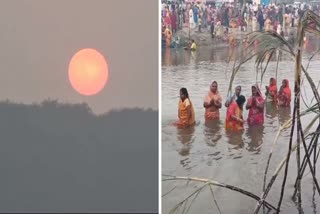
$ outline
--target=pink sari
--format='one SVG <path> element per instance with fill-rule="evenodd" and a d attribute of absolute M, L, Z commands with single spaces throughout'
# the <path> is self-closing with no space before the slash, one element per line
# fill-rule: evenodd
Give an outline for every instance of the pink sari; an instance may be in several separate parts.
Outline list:
<path fill-rule="evenodd" d="M 256 88 L 259 95 L 260 96 L 255 96 L 256 103 L 253 103 L 253 96 L 252 96 L 248 99 L 248 103 L 251 107 L 249 110 L 248 118 L 247 121 L 249 125 L 256 125 L 263 124 L 264 122 L 264 107 L 262 108 L 258 108 L 258 105 L 264 105 L 264 98 L 263 98 L 260 90 L 257 84 L 256 85 L 252 86 Z"/>

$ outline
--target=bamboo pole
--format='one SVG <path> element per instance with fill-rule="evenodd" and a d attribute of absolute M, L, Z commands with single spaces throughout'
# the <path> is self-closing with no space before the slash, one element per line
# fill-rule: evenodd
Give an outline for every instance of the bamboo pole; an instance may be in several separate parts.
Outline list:
<path fill-rule="evenodd" d="M 215 186 L 217 186 L 229 189 L 240 193 L 245 195 L 258 201 L 260 200 L 259 196 L 256 195 L 250 192 L 240 188 L 230 185 L 211 180 L 201 178 L 191 177 L 172 176 L 166 176 L 171 178 L 164 179 L 161 181 L 180 180 L 193 181 L 205 183 Z M 276 208 L 272 205 L 269 203 L 265 201 L 263 201 L 262 204 L 264 204 L 270 209 L 272 209 L 276 210 Z"/>

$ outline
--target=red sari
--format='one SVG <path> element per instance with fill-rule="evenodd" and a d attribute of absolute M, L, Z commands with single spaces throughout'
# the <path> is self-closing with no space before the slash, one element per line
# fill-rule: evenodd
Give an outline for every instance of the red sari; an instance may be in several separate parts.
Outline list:
<path fill-rule="evenodd" d="M 164 21 L 167 26 L 171 26 L 170 12 L 167 10 L 166 16 L 164 20 Z"/>
<path fill-rule="evenodd" d="M 238 131 L 243 130 L 243 123 L 242 123 L 238 121 L 231 117 L 234 116 L 235 116 L 243 120 L 242 110 L 241 110 L 236 102 L 232 102 L 229 107 L 227 111 L 227 113 L 225 125 L 226 130 L 234 131 Z"/>
<path fill-rule="evenodd" d="M 272 78 L 271 77 L 271 82 L 269 86 L 269 91 L 268 89 L 269 93 L 267 95 L 267 102 L 275 102 L 276 104 L 277 100 L 277 90 L 276 79 Z"/>
<path fill-rule="evenodd" d="M 275 20 L 273 25 L 273 29 L 276 33 L 277 32 L 278 22 L 279 21 Z"/>
<path fill-rule="evenodd" d="M 258 105 L 264 105 L 264 98 L 263 98 L 260 90 L 256 84 L 255 86 L 259 95 L 257 96 L 255 96 L 256 101 L 257 102 L 253 103 L 253 99 L 252 95 L 248 100 L 248 104 L 252 107 L 249 110 L 249 112 L 247 121 L 249 125 L 256 125 L 263 124 L 264 122 L 264 108 L 258 108 Z"/>
<path fill-rule="evenodd" d="M 279 93 L 278 94 L 278 100 L 279 106 L 283 106 L 286 107 L 290 106 L 291 100 L 291 90 L 289 86 L 289 82 L 286 78 L 284 81 L 286 82 L 286 86 L 284 88 L 280 89 Z"/>
<path fill-rule="evenodd" d="M 171 12 L 170 20 L 171 18 L 171 23 L 172 31 L 175 32 L 176 32 L 177 28 L 177 21 L 176 14 L 174 11 L 172 14 Z"/>

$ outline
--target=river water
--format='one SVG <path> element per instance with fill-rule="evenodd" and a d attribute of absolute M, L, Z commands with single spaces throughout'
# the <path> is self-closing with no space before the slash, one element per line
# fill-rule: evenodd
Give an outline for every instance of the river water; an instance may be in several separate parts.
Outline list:
<path fill-rule="evenodd" d="M 233 49 L 229 48 L 216 49 L 212 47 L 200 47 L 195 54 L 181 49 L 174 50 L 163 50 L 162 57 L 162 174 L 180 176 L 204 178 L 221 182 L 242 188 L 260 196 L 262 192 L 264 171 L 273 140 L 280 125 L 289 119 L 293 108 L 277 109 L 267 106 L 265 113 L 265 122 L 262 128 L 248 129 L 247 125 L 242 136 L 232 135 L 226 135 L 224 128 L 226 109 L 224 105 L 220 111 L 220 123 L 210 124 L 205 124 L 203 104 L 203 99 L 209 89 L 210 83 L 215 79 L 218 83 L 219 91 L 223 98 L 223 105 L 227 93 L 233 62 L 227 63 L 228 58 L 232 55 Z M 236 213 L 243 214 L 252 213 L 256 205 L 256 201 L 239 193 L 219 187 L 214 187 L 214 195 L 222 213 Z M 177 204 L 203 184 L 192 182 L 187 185 L 185 181 L 164 181 L 162 185 L 162 194 L 170 193 L 162 198 L 162 212 L 167 213 Z M 195 109 L 197 125 L 195 127 L 183 130 L 179 130 L 170 124 L 177 119 L 177 112 L 179 97 L 179 91 L 180 87 L 186 87 Z M 320 213 L 320 197 L 314 191 L 311 174 L 307 173 L 302 182 L 302 208 L 304 213 Z M 287 183 L 282 205 L 282 213 L 298 213 L 298 205 L 290 199 L 294 189 L 293 185 L 296 177 L 296 153 L 292 153 Z M 250 61 L 241 68 L 234 81 L 234 85 L 242 85 L 242 94 L 248 97 L 251 93 L 251 85 L 261 78 L 256 75 L 254 62 Z M 277 166 L 287 154 L 290 129 L 286 129 L 281 134 L 273 153 L 268 173 L 267 181 L 269 181 Z M 199 195 L 190 208 L 190 213 L 219 213 L 210 193 L 210 189 L 205 189 Z M 293 91 L 294 64 L 289 58 L 283 55 L 279 64 L 277 78 L 279 87 L 283 78 L 289 79 L 291 88 Z M 284 166 L 270 191 L 267 201 L 276 207 L 278 203 L 284 170 Z M 320 65 L 320 55 L 316 55 L 310 63 L 308 71 L 317 85 L 320 79 L 319 69 Z M 262 83 L 262 89 L 268 84 L 269 78 L 276 76 L 276 57 L 271 62 Z M 305 79 L 302 89 L 302 93 L 308 103 L 312 102 L 312 92 Z M 317 49 L 315 44 L 307 48 L 305 56 L 309 56 Z M 302 119 L 303 124 L 311 120 L 315 115 L 308 115 Z M 243 49 L 238 49 L 235 54 L 242 57 L 245 53 Z M 244 110 L 244 118 L 247 118 L 248 111 Z M 307 57 L 302 63 L 307 64 Z M 266 90 L 262 90 L 263 95 Z M 318 172 L 318 181 L 320 177 Z M 305 171 L 309 172 L 309 168 Z"/>

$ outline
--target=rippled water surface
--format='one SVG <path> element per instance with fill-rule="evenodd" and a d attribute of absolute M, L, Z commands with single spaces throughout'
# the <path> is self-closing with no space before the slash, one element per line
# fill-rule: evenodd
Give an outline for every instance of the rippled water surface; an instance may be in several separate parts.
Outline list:
<path fill-rule="evenodd" d="M 233 62 L 227 63 L 228 58 L 232 55 L 233 50 L 228 48 L 218 50 L 211 47 L 198 48 L 196 54 L 183 50 L 164 50 L 162 56 L 162 173 L 168 175 L 195 177 L 205 178 L 240 187 L 258 195 L 262 193 L 264 172 L 273 140 L 280 125 L 290 118 L 292 108 L 276 109 L 271 106 L 266 106 L 264 127 L 260 128 L 246 128 L 242 135 L 226 135 L 224 128 L 224 123 L 226 112 L 225 106 L 220 111 L 220 123 L 205 124 L 204 118 L 203 99 L 209 89 L 210 83 L 214 80 L 218 81 L 219 89 L 224 103 L 230 78 Z M 245 214 L 250 213 L 255 209 L 256 201 L 238 193 L 222 188 L 215 187 L 213 192 L 222 213 L 236 213 Z M 177 204 L 203 184 L 190 182 L 187 187 L 185 181 L 164 181 L 162 185 L 162 195 L 175 188 L 171 193 L 162 198 L 162 212 L 167 213 Z M 177 119 L 177 109 L 179 97 L 179 91 L 180 87 L 186 87 L 195 108 L 197 124 L 195 127 L 183 130 L 178 130 L 170 124 Z M 302 183 L 302 205 L 304 213 L 320 213 L 320 197 L 314 192 L 312 180 L 308 169 Z M 242 67 L 235 79 L 233 84 L 242 86 L 242 94 L 247 97 L 251 94 L 250 89 L 252 84 L 260 81 L 260 75 L 256 76 L 254 62 L 252 61 Z M 297 205 L 291 199 L 296 172 L 296 153 L 292 153 L 288 179 L 282 207 L 282 213 L 298 213 Z M 267 180 L 269 181 L 277 166 L 287 154 L 290 130 L 286 129 L 280 136 L 272 156 Z M 191 207 L 190 213 L 219 213 L 210 193 L 210 189 L 204 189 Z M 289 58 L 283 55 L 278 66 L 278 87 L 284 78 L 288 78 L 293 91 L 294 64 Z M 284 170 L 282 170 L 270 192 L 267 201 L 277 207 L 280 191 Z M 316 84 L 320 81 L 320 56 L 316 55 L 311 62 L 308 69 Z M 276 57 L 271 62 L 262 83 L 262 89 L 268 84 L 269 77 L 276 77 Z M 303 94 L 307 103 L 312 102 L 312 91 L 304 79 Z M 308 47 L 308 56 L 316 50 L 316 45 Z M 315 116 L 310 115 L 303 118 L 304 125 Z M 235 50 L 238 56 L 245 55 L 244 50 Z M 247 118 L 248 111 L 244 110 L 244 117 Z M 305 57 L 304 66 L 308 62 Z"/>

